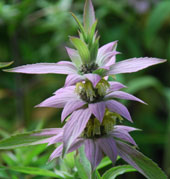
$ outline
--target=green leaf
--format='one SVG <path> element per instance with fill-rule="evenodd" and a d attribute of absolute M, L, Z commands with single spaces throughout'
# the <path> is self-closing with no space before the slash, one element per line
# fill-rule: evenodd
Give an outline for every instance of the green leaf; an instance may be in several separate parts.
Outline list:
<path fill-rule="evenodd" d="M 85 178 L 85 179 L 90 177 L 91 173 L 91 167 L 90 163 L 85 154 L 84 150 L 84 146 L 83 146 L 79 148 L 79 157 L 76 162 L 76 166 L 78 170 L 79 175 L 81 175 L 81 177 Z"/>
<path fill-rule="evenodd" d="M 162 26 L 165 21 L 169 18 L 170 14 L 170 1 L 163 1 L 158 4 L 157 5 L 153 10 L 151 13 L 150 17 L 148 19 L 147 28 L 146 26 L 145 34 L 145 38 L 148 46 L 150 47 L 152 44 L 155 37 L 156 39 L 156 36 L 159 30 Z"/>
<path fill-rule="evenodd" d="M 128 157 L 128 161 L 126 162 L 130 161 L 129 164 L 131 164 L 142 174 L 147 178 L 150 179 L 167 179 L 167 177 L 163 171 L 159 168 L 159 166 L 150 159 L 135 149 L 131 146 L 125 143 L 119 141 L 119 143 L 117 140 L 117 146 L 121 152 L 122 155 L 126 156 L 127 159 Z"/>
<path fill-rule="evenodd" d="M 113 163 L 112 162 L 108 157 L 106 157 L 103 159 L 102 160 L 98 166 L 97 165 L 97 170 L 101 169 Z"/>
<path fill-rule="evenodd" d="M 74 46 L 75 46 L 78 51 L 83 63 L 90 62 L 90 53 L 87 46 L 81 39 L 74 37 L 70 37 L 70 40 Z"/>
<path fill-rule="evenodd" d="M 123 165 L 121 166 L 117 166 L 108 170 L 103 174 L 102 179 L 114 179 L 118 176 L 128 172 L 131 172 L 138 171 L 131 166 L 129 165 Z"/>
<path fill-rule="evenodd" d="M 12 63 L 13 65 L 13 61 L 11 62 L 0 62 L 0 68 L 2 68 L 10 66 Z"/>
<path fill-rule="evenodd" d="M 57 172 L 57 174 L 49 170 L 39 168 L 33 167 L 16 167 L 12 166 L 14 167 L 9 167 L 5 169 L 10 170 L 18 172 L 27 174 L 32 175 L 38 175 L 42 176 L 51 177 L 63 179 L 65 178 L 65 176 L 61 170 L 61 172 Z"/>
<path fill-rule="evenodd" d="M 40 144 L 45 143 L 44 140 L 45 139 L 49 138 L 50 136 L 50 135 L 38 135 L 43 131 L 45 130 L 39 130 L 41 131 L 37 131 L 29 132 L 21 134 L 17 134 L 5 139 L 0 141 L 0 150 L 5 149 L 11 149 L 19 147 L 23 147 L 24 146 Z M 52 136 L 54 135 L 51 135 L 51 137 Z"/>
<path fill-rule="evenodd" d="M 98 53 L 99 43 L 99 36 L 92 45 L 90 49 L 89 47 L 90 50 L 91 58 L 92 61 L 96 61 L 97 53 Z"/>
<path fill-rule="evenodd" d="M 86 0 L 84 8 L 84 17 L 83 15 L 84 21 L 84 26 L 87 33 L 91 28 L 91 27 L 95 22 L 95 14 L 93 6 L 91 0 Z"/>

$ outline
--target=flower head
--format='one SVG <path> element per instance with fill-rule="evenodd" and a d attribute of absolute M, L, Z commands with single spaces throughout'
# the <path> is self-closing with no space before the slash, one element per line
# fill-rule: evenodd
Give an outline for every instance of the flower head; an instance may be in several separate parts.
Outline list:
<path fill-rule="evenodd" d="M 92 84 L 88 79 L 84 82 L 77 83 L 77 85 L 75 86 L 70 86 L 62 88 L 56 91 L 53 96 L 47 99 L 38 105 L 36 106 L 39 107 L 46 107 L 63 108 L 61 120 L 63 121 L 66 117 L 72 113 L 75 115 L 74 118 L 79 118 L 76 115 L 78 109 L 86 110 L 87 108 L 88 114 L 92 114 L 101 122 L 102 122 L 104 115 L 106 109 L 107 109 L 112 112 L 114 112 L 122 116 L 128 120 L 132 122 L 132 120 L 127 108 L 124 105 L 114 99 L 122 99 L 138 101 L 139 102 L 144 103 L 143 101 L 136 97 L 132 95 L 122 91 L 118 91 L 126 86 L 118 82 L 109 82 L 103 79 L 99 81 L 95 87 Z M 87 119 L 81 119 L 84 120 L 88 120 L 86 115 L 85 117 Z"/>
<path fill-rule="evenodd" d="M 33 74 L 46 74 L 50 73 L 59 74 L 64 74 L 68 75 L 66 79 L 65 86 L 75 85 L 78 82 L 88 79 L 92 82 L 94 86 L 103 77 L 123 73 L 130 73 L 138 71 L 153 65 L 165 62 L 165 60 L 154 58 L 143 57 L 139 58 L 133 58 L 122 61 L 116 63 L 116 55 L 120 53 L 116 51 L 117 41 L 112 42 L 105 45 L 99 48 L 99 38 L 97 34 L 96 29 L 97 22 L 95 19 L 95 14 L 93 6 L 91 0 L 86 0 L 84 11 L 84 22 L 83 26 L 74 14 L 72 14 L 78 25 L 79 29 L 79 37 L 70 37 L 71 42 L 75 48 L 75 49 L 70 48 L 66 47 L 67 52 L 72 62 L 65 61 L 61 61 L 57 63 L 41 63 L 25 65 L 10 69 L 4 71 L 11 72 Z"/>
<path fill-rule="evenodd" d="M 105 128 L 105 124 L 104 120 L 102 124 L 98 123 L 98 119 L 92 118 L 87 125 L 84 131 L 75 139 L 74 140 L 70 146 L 67 151 L 67 153 L 76 150 L 82 146 L 84 146 L 86 156 L 90 162 L 93 170 L 97 167 L 104 156 L 108 156 L 111 160 L 114 165 L 119 154 L 125 161 L 129 163 L 136 168 L 138 166 L 135 166 L 133 162 L 128 158 L 124 152 L 129 146 L 129 152 L 133 152 L 134 149 L 130 146 L 132 145 L 136 147 L 138 147 L 133 139 L 129 134 L 129 132 L 133 131 L 138 129 L 131 127 L 120 125 L 115 125 L 115 123 L 112 123 L 112 125 L 109 130 Z M 65 129 L 48 129 L 48 134 L 45 129 L 45 131 L 34 135 L 49 135 L 50 137 L 40 142 L 43 143 L 48 143 L 48 146 L 56 143 L 60 141 L 61 145 L 55 149 L 51 155 L 49 160 L 52 160 L 62 155 L 64 148 L 64 138 L 63 134 Z M 109 120 L 108 115 L 105 119 L 105 120 Z M 54 130 L 55 132 L 56 130 L 56 135 L 54 135 Z M 89 133 L 88 129 L 92 131 Z M 50 133 L 51 134 L 53 134 L 52 138 Z M 104 131 L 102 132 L 98 132 L 100 131 Z M 98 130 L 97 128 L 99 128 L 99 131 Z"/>

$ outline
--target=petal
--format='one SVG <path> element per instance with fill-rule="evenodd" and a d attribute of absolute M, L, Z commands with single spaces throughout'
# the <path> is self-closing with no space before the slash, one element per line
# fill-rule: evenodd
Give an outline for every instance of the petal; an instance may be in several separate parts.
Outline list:
<path fill-rule="evenodd" d="M 37 136 L 47 136 L 45 135 L 49 136 L 58 135 L 56 134 L 62 133 L 63 129 L 61 128 L 47 128 L 49 129 L 44 129 L 41 131 L 32 135 Z"/>
<path fill-rule="evenodd" d="M 90 139 L 86 139 L 85 142 L 85 153 L 87 158 L 90 162 L 92 167 L 93 172 L 95 169 L 101 161 L 101 160 L 103 156 L 102 157 L 102 152 L 100 148 L 96 142 L 95 141 L 95 140 Z"/>
<path fill-rule="evenodd" d="M 127 126 L 121 125 L 115 125 L 114 128 L 114 130 L 121 131 L 119 132 L 124 131 L 129 132 L 137 130 L 141 130 L 139 129 Z"/>
<path fill-rule="evenodd" d="M 89 109 L 88 108 L 86 109 L 81 109 L 77 111 L 73 112 L 70 118 L 67 122 L 64 127 L 63 137 L 63 141 L 64 145 L 63 154 L 65 154 L 71 145 L 77 137 L 79 137 L 85 128 L 88 121 L 91 116 L 91 113 Z"/>
<path fill-rule="evenodd" d="M 115 91 L 113 92 L 112 92 L 106 95 L 105 98 L 109 99 L 116 98 L 122 99 L 131 100 L 137 101 L 141 103 L 146 104 L 145 102 L 134 96 L 125 92 L 121 91 Z"/>
<path fill-rule="evenodd" d="M 92 114 L 94 114 L 95 117 L 101 122 L 102 122 L 104 116 L 105 110 L 105 102 L 99 102 L 97 103 L 93 103 L 89 104 L 89 108 Z"/>
<path fill-rule="evenodd" d="M 61 119 L 62 121 L 70 114 L 74 111 L 80 108 L 85 104 L 87 103 L 79 99 L 73 99 L 75 100 L 71 100 L 67 102 L 62 112 L 62 116 Z"/>
<path fill-rule="evenodd" d="M 67 52 L 72 62 L 78 67 L 80 67 L 82 63 L 81 58 L 77 50 L 76 50 L 66 47 Z"/>
<path fill-rule="evenodd" d="M 66 94 L 62 93 L 64 94 L 57 95 L 51 96 L 53 97 L 48 98 L 42 102 L 38 105 L 35 107 L 46 107 L 59 108 L 63 108 L 66 104 L 68 102 L 71 100 L 73 100 L 78 97 L 73 94 L 69 94 L 71 93 Z"/>
<path fill-rule="evenodd" d="M 97 56 L 97 60 L 95 61 L 99 64 L 101 61 L 101 60 L 106 53 L 111 52 L 117 49 L 115 49 L 117 42 L 118 41 L 113 41 L 115 42 L 111 42 L 99 48 Z"/>
<path fill-rule="evenodd" d="M 76 84 L 78 82 L 85 80 L 85 77 L 77 74 L 71 74 L 67 76 L 66 79 L 65 83 L 65 87 Z"/>
<path fill-rule="evenodd" d="M 60 133 L 55 136 L 51 137 L 49 143 L 48 141 L 48 146 L 53 145 L 51 144 L 55 144 L 59 142 L 62 142 L 63 138 L 63 132 Z"/>
<path fill-rule="evenodd" d="M 110 134 L 114 137 L 120 139 L 126 142 L 128 142 L 136 146 L 137 146 L 136 142 L 134 140 L 129 134 L 128 132 L 124 131 L 112 130 L 114 131 Z"/>
<path fill-rule="evenodd" d="M 116 144 L 113 138 L 111 137 L 105 137 L 97 139 L 97 142 L 104 153 L 112 160 L 113 164 L 116 162 L 117 156 L 118 155 L 117 148 Z"/>
<path fill-rule="evenodd" d="M 112 81 L 110 82 L 109 80 L 109 86 L 110 84 L 109 90 L 106 92 L 110 92 L 119 90 L 123 88 L 126 88 L 126 86 L 118 82 Z"/>
<path fill-rule="evenodd" d="M 91 81 L 94 87 L 96 87 L 97 83 L 101 80 L 101 77 L 99 75 L 95 74 L 85 74 L 84 76 L 89 80 Z"/>
<path fill-rule="evenodd" d="M 151 58 L 145 57 L 143 58 L 134 58 L 125 60 L 117 63 L 113 65 L 108 73 L 108 75 L 118 74 L 123 73 L 127 73 L 136 72 L 143 69 L 153 65 L 161 63 L 166 62 L 166 60 L 164 60 L 156 58 Z"/>
<path fill-rule="evenodd" d="M 57 146 L 57 150 L 56 148 L 50 156 L 49 161 L 53 160 L 53 159 L 57 158 L 62 155 L 63 148 L 63 144 L 61 144 L 58 148 Z M 83 140 L 82 139 L 78 139 L 73 143 L 68 151 L 68 153 L 73 152 L 73 151 L 78 149 L 83 143 Z"/>
<path fill-rule="evenodd" d="M 30 64 L 17 67 L 10 69 L 5 70 L 5 71 L 10 72 L 22 73 L 31 74 L 46 74 L 50 73 L 61 74 L 73 74 L 77 73 L 77 69 L 76 68 L 73 64 L 74 63 L 64 61 L 63 62 L 55 63 L 44 63 Z"/>
<path fill-rule="evenodd" d="M 112 112 L 115 112 L 119 114 L 131 122 L 132 122 L 132 120 L 129 112 L 127 108 L 122 104 L 114 100 L 108 100 L 107 102 L 106 100 L 106 105 L 108 109 Z"/>
<path fill-rule="evenodd" d="M 69 93 L 70 94 L 74 95 L 75 88 L 74 84 L 73 86 L 64 87 L 59 89 L 52 94 L 59 95 L 63 94 L 64 95 Z"/>

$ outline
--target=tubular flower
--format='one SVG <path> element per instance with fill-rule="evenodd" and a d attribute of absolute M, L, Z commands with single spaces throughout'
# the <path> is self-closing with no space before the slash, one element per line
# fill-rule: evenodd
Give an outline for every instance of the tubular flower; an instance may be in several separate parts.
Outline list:
<path fill-rule="evenodd" d="M 86 121 L 90 118 L 90 114 L 93 114 L 100 122 L 101 123 L 103 119 L 105 112 L 106 108 L 107 109 L 112 112 L 116 113 L 122 116 L 128 120 L 132 122 L 132 120 L 127 108 L 124 105 L 114 99 L 122 99 L 138 101 L 139 102 L 144 103 L 143 101 L 136 97 L 132 95 L 122 91 L 118 91 L 126 86 L 118 82 L 109 82 L 103 79 L 99 81 L 95 87 L 94 88 L 92 84 L 88 79 L 84 82 L 77 83 L 77 85 L 75 86 L 71 86 L 62 88 L 56 91 L 53 96 L 47 99 L 35 107 L 45 107 L 64 108 L 62 112 L 61 120 L 64 121 L 64 119 L 72 113 L 75 119 L 79 118 L 79 117 L 78 113 L 80 112 L 75 110 L 81 109 L 89 114 L 89 117 L 81 115 L 82 121 Z"/>
<path fill-rule="evenodd" d="M 50 73 L 59 74 L 64 74 L 68 75 L 66 79 L 65 86 L 75 85 L 78 82 L 83 81 L 88 78 L 95 85 L 95 81 L 100 81 L 101 78 L 107 76 L 111 76 L 116 74 L 137 72 L 138 71 L 153 65 L 165 62 L 165 60 L 154 58 L 143 57 L 139 58 L 133 58 L 118 62 L 116 62 L 116 55 L 120 53 L 116 51 L 117 41 L 111 42 L 99 48 L 99 38 L 97 35 L 96 28 L 97 22 L 95 19 L 95 14 L 93 6 L 91 0 L 87 0 L 85 5 L 84 12 L 84 21 L 83 26 L 74 14 L 72 14 L 77 23 L 79 27 L 79 37 L 70 37 L 71 42 L 75 48 L 75 49 L 70 48 L 66 47 L 67 52 L 72 62 L 66 61 L 61 61 L 57 63 L 45 63 L 29 64 L 6 70 L 5 71 L 11 72 L 31 74 L 46 74 Z"/>

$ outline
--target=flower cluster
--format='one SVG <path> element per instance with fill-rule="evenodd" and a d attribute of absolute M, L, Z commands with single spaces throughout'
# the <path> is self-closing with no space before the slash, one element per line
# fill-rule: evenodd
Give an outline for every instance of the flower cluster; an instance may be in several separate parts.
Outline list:
<path fill-rule="evenodd" d="M 122 157 L 127 162 L 139 171 L 145 175 L 141 168 L 129 157 L 130 153 L 135 153 L 137 145 L 129 133 L 137 129 L 131 127 L 115 124 L 125 118 L 131 122 L 133 121 L 127 108 L 116 99 L 134 100 L 145 104 L 146 103 L 134 96 L 125 92 L 121 91 L 121 89 L 127 87 L 116 81 L 108 81 L 109 76 L 113 77 L 115 74 L 136 72 L 153 65 L 165 62 L 165 60 L 154 58 L 143 57 L 139 58 L 133 58 L 118 62 L 116 62 L 116 56 L 120 53 L 116 51 L 117 41 L 109 43 L 99 48 L 99 38 L 96 29 L 97 22 L 91 0 L 86 0 L 84 11 L 84 24 L 82 25 L 75 15 L 72 14 L 79 27 L 79 37 L 70 37 L 71 42 L 76 49 L 73 49 L 66 47 L 67 52 L 72 62 L 65 61 L 61 61 L 57 63 L 44 63 L 30 64 L 6 70 L 6 71 L 10 72 L 34 74 L 44 74 L 51 73 L 68 75 L 65 82 L 65 86 L 54 93 L 53 96 L 47 99 L 35 107 L 44 107 L 63 108 L 61 117 L 61 121 L 66 121 L 63 128 L 49 129 L 33 135 L 50 136 L 40 142 L 50 145 L 58 142 L 62 144 L 51 154 L 50 159 L 51 160 L 72 151 L 76 150 L 83 145 L 85 146 L 85 153 L 91 164 L 93 171 L 100 162 L 103 156 L 107 155 L 112 161 L 114 164 L 118 155 Z"/>

